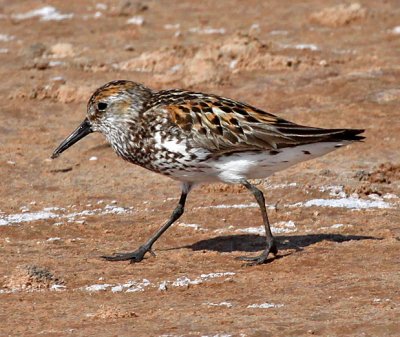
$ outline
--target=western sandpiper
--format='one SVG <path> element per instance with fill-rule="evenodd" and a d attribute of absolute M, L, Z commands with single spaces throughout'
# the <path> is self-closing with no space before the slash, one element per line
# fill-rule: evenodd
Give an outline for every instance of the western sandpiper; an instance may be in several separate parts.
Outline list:
<path fill-rule="evenodd" d="M 215 95 L 181 90 L 154 91 L 140 84 L 130 81 L 121 80 L 107 83 L 95 91 L 88 103 L 87 116 L 78 128 L 54 151 L 52 158 L 56 158 L 61 153 L 91 132 L 101 132 L 119 156 L 132 163 L 181 182 L 182 188 L 179 202 L 169 218 L 154 235 L 134 252 L 102 256 L 109 261 L 129 260 L 133 262 L 140 262 L 147 252 L 152 253 L 152 247 L 155 242 L 183 213 L 187 195 L 195 184 L 217 182 L 243 185 L 253 194 L 260 208 L 266 235 L 266 247 L 260 255 L 253 257 L 240 257 L 250 264 L 263 264 L 270 253 L 276 255 L 278 251 L 276 243 L 271 231 L 262 191 L 249 182 L 249 179 L 265 178 L 294 164 L 323 155 L 352 142 L 362 140 L 362 129 L 326 129 L 300 125 L 296 124 L 244 103 Z"/>

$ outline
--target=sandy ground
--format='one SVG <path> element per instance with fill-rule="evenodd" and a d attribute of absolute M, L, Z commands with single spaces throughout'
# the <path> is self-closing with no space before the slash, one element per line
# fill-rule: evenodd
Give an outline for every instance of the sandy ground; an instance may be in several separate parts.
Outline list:
<path fill-rule="evenodd" d="M 0 189 L 0 304 L 0 336 L 288 336 L 400 336 L 400 245 L 400 139 L 400 7 L 398 1 L 361 1 L 357 3 L 334 1 L 142 1 L 1 1 L 0 6 L 0 128 L 1 138 L 0 166 L 2 183 Z M 245 267 L 234 257 L 255 254 L 262 249 L 261 218 L 251 196 L 241 188 L 221 185 L 200 186 L 189 197 L 185 215 L 155 245 L 157 257 L 149 257 L 140 264 L 104 262 L 99 255 L 136 249 L 168 217 L 180 194 L 177 183 L 119 160 L 100 135 L 92 135 L 52 162 L 50 153 L 84 118 L 87 98 L 94 89 L 112 79 L 132 79 L 156 89 L 182 87 L 220 94 L 253 104 L 295 122 L 324 127 L 366 128 L 367 140 L 294 167 L 256 184 L 265 191 L 271 221 L 279 243 L 280 255 L 263 266 Z"/>

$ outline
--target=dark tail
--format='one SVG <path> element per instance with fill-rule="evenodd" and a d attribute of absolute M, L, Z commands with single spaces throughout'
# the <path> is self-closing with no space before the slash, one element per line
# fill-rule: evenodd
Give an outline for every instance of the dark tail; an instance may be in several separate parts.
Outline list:
<path fill-rule="evenodd" d="M 305 126 L 294 124 L 295 123 L 285 122 L 287 123 L 282 123 L 277 127 L 278 131 L 282 132 L 285 136 L 289 137 L 295 141 L 297 145 L 302 144 L 318 142 L 343 141 L 361 141 L 366 137 L 359 135 L 366 130 L 360 129 L 328 129 Z"/>
<path fill-rule="evenodd" d="M 331 136 L 331 140 L 353 141 L 361 141 L 366 138 L 365 137 L 361 135 L 359 135 L 365 131 L 364 129 L 333 129 L 332 132 Z"/>

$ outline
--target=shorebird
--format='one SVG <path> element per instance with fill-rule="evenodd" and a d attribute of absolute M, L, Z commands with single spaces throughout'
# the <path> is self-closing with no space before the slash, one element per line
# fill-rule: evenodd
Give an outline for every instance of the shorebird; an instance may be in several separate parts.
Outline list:
<path fill-rule="evenodd" d="M 91 132 L 99 132 L 103 134 L 117 155 L 129 162 L 181 182 L 181 194 L 178 204 L 167 221 L 141 246 L 133 252 L 102 256 L 109 261 L 123 261 L 140 262 L 148 252 L 154 255 L 152 247 L 156 241 L 183 213 L 187 197 L 194 184 L 220 182 L 231 184 L 241 184 L 253 194 L 260 208 L 265 229 L 265 248 L 260 255 L 239 257 L 251 264 L 261 264 L 265 262 L 270 253 L 276 255 L 278 251 L 276 242 L 271 232 L 263 192 L 249 182 L 249 179 L 265 178 L 276 172 L 303 161 L 323 155 L 352 142 L 364 139 L 362 129 L 328 129 L 299 125 L 244 103 L 215 95 L 176 89 L 172 90 L 154 91 L 140 84 L 125 80 L 120 80 L 107 83 L 95 91 L 89 100 L 87 107 L 87 116 L 77 129 L 58 146 L 51 158 L 57 158 L 61 153 Z"/>

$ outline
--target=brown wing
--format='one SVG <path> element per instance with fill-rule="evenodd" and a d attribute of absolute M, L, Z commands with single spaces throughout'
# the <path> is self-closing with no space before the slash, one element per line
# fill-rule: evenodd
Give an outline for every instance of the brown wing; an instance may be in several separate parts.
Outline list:
<path fill-rule="evenodd" d="M 246 104 L 229 99 L 216 96 L 197 93 L 183 92 L 175 91 L 172 99 L 159 102 L 168 113 L 171 122 L 192 137 L 195 145 L 207 148 L 212 152 L 218 153 L 265 149 L 274 149 L 322 141 L 343 140 L 362 132 L 361 130 L 336 129 L 323 129 L 298 125 Z"/>

